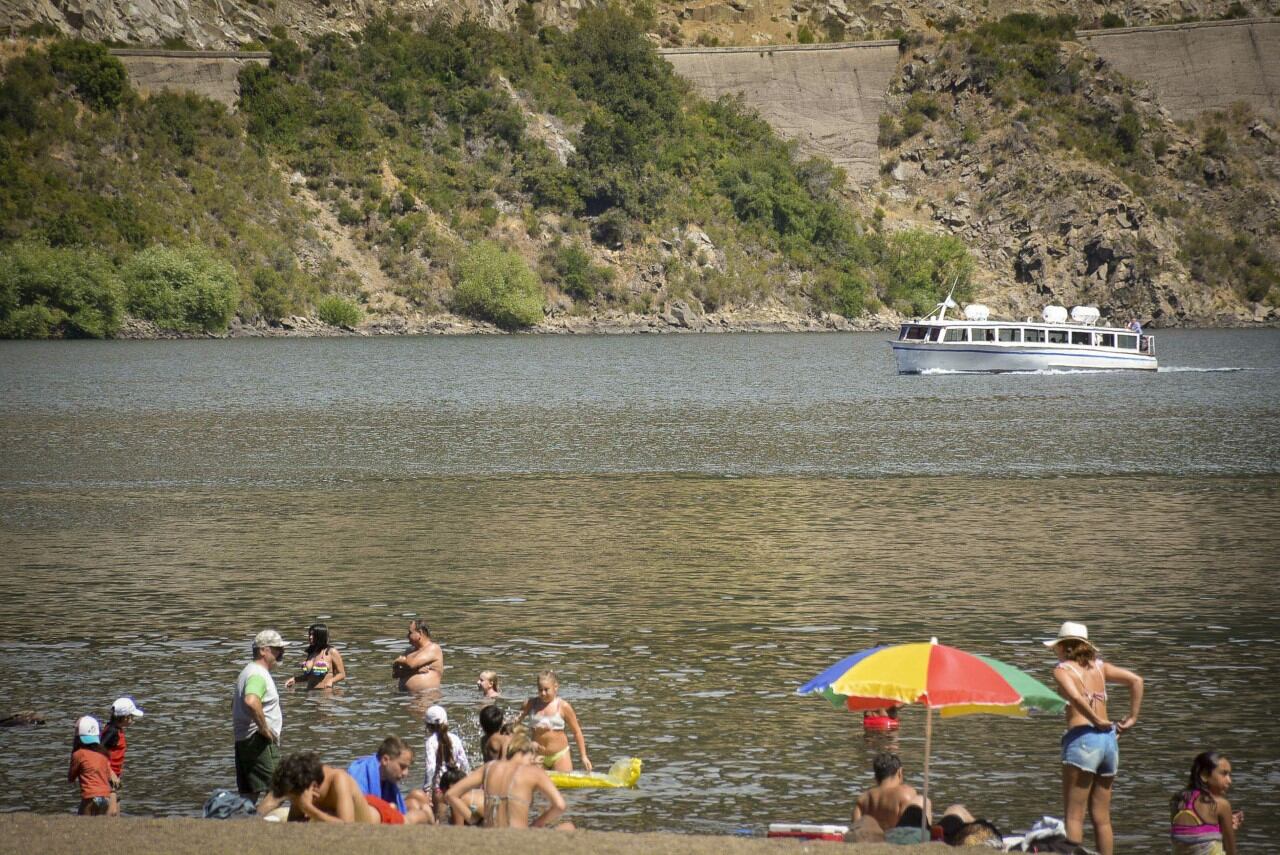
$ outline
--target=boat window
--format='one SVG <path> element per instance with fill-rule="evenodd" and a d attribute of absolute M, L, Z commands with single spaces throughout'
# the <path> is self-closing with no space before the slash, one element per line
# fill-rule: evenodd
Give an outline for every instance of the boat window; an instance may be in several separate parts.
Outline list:
<path fill-rule="evenodd" d="M 934 342 L 940 341 L 942 336 L 942 329 L 937 327 L 929 328 L 928 340 Z"/>
<path fill-rule="evenodd" d="M 1098 333 L 1098 345 L 1106 347 L 1115 347 L 1115 334 L 1109 333 Z"/>
<path fill-rule="evenodd" d="M 1052 329 L 1048 331 L 1048 342 L 1060 344 L 1068 342 L 1068 331 L 1060 329 Z"/>
<path fill-rule="evenodd" d="M 962 342 L 967 341 L 967 329 L 963 328 L 951 328 L 946 331 L 944 342 Z"/>
<path fill-rule="evenodd" d="M 1087 345 L 1092 344 L 1092 333 L 1085 331 L 1071 331 L 1071 344 Z"/>
<path fill-rule="evenodd" d="M 1123 349 L 1137 350 L 1137 335 L 1131 335 L 1121 334 L 1117 336 L 1118 342 L 1118 346 Z"/>
<path fill-rule="evenodd" d="M 1030 343 L 1041 343 L 1045 341 L 1045 331 L 1041 329 L 1026 329 L 1024 332 L 1024 341 Z"/>
<path fill-rule="evenodd" d="M 904 338 L 907 340 L 920 341 L 925 339 L 927 331 L 927 327 L 912 325 L 907 327 Z"/>
<path fill-rule="evenodd" d="M 971 341 L 980 342 L 992 342 L 996 341 L 996 334 L 994 328 L 972 328 Z"/>
<path fill-rule="evenodd" d="M 1020 342 L 1022 339 L 1022 330 L 1014 328 L 998 328 L 998 340 L 1001 342 Z"/>

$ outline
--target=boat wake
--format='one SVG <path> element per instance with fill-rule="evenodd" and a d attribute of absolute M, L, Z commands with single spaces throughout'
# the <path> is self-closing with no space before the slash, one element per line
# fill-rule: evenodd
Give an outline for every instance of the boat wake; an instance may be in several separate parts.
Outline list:
<path fill-rule="evenodd" d="M 1157 367 L 1157 373 L 1213 373 L 1250 371 L 1255 369 L 1243 367 L 1203 367 L 1181 366 Z"/>

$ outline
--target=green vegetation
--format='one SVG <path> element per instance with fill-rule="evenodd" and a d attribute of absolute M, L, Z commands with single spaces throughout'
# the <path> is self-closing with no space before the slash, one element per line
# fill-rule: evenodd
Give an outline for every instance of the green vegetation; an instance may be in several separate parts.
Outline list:
<path fill-rule="evenodd" d="M 491 322 L 503 329 L 514 330 L 531 326 L 542 319 L 543 295 L 541 281 L 520 256 L 489 241 L 482 241 L 472 246 L 462 260 L 460 280 L 454 294 L 454 308 L 461 314 Z"/>
<path fill-rule="evenodd" d="M 320 299 L 316 305 L 316 316 L 325 323 L 336 327 L 351 328 L 356 326 L 364 317 L 364 311 L 357 303 L 335 294 L 331 294 Z"/>
<path fill-rule="evenodd" d="M 1228 286 L 1243 298 L 1251 302 L 1271 301 L 1273 305 L 1280 296 L 1280 266 L 1263 251 L 1254 238 L 1240 231 L 1227 238 L 1203 226 L 1195 226 L 1185 232 L 1180 243 L 1180 256 L 1197 279 L 1215 286 Z"/>
<path fill-rule="evenodd" d="M 156 244 L 135 254 L 121 268 L 129 312 L 137 317 L 152 321 L 164 328 L 189 331 L 215 332 L 225 330 L 238 303 L 239 289 L 234 269 L 201 247 L 174 249 Z"/>
<path fill-rule="evenodd" d="M 103 338 L 113 335 L 119 327 L 124 303 L 122 287 L 110 261 L 96 251 L 75 250 L 30 243 L 17 243 L 0 253 L 0 338 L 45 338 L 56 336 Z"/>
<path fill-rule="evenodd" d="M 575 31 L 536 30 L 529 18 L 514 32 L 497 32 L 473 23 L 418 25 L 388 16 L 350 37 L 331 34 L 299 46 L 278 30 L 266 44 L 272 62 L 243 69 L 239 113 L 198 97 L 165 93 L 142 100 L 130 91 L 120 65 L 99 46 L 60 40 L 8 61 L 0 85 L 0 248 L 40 243 L 52 248 L 91 248 L 125 280 L 128 312 L 186 331 L 223 329 L 231 315 L 275 320 L 296 312 L 337 310 L 325 292 L 355 294 L 309 229 L 306 198 L 318 200 L 349 232 L 358 249 L 375 256 L 397 293 L 424 312 L 447 306 L 513 330 L 541 321 L 543 292 L 530 263 L 537 262 L 547 281 L 584 307 L 628 299 L 629 290 L 612 287 L 613 269 L 591 263 L 584 239 L 627 253 L 627 264 L 663 262 L 671 296 L 688 295 L 715 309 L 773 296 L 799 308 L 854 314 L 887 303 L 901 307 L 931 304 L 958 269 L 947 247 L 918 234 L 916 255 L 941 252 L 904 281 L 900 241 L 857 216 L 844 193 L 844 175 L 825 160 L 802 158 L 738 99 L 701 100 L 675 75 L 646 38 L 647 18 L 615 6 L 584 11 Z M 690 256 L 658 257 L 652 235 L 681 232 L 691 224 L 713 236 L 724 269 Z M 529 110 L 557 118 L 574 146 L 565 163 L 525 127 Z M 921 124 L 937 117 L 937 103 L 921 95 L 911 108 Z M 81 334 L 60 320 L 44 325 L 51 333 Z M 540 242 L 531 253 L 519 230 Z M 551 214 L 551 235 L 539 222 Z"/>

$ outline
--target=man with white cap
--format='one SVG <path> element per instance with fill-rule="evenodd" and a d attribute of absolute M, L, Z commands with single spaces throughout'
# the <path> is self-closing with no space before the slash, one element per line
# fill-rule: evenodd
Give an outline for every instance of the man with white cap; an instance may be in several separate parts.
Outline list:
<path fill-rule="evenodd" d="M 235 740 L 235 761 L 238 793 L 256 800 L 260 794 L 270 789 L 272 777 L 279 758 L 278 745 L 282 728 L 282 716 L 278 692 L 270 671 L 284 656 L 286 643 L 275 629 L 264 629 L 255 637 L 252 649 L 253 660 L 242 669 L 236 683 L 232 711 Z"/>

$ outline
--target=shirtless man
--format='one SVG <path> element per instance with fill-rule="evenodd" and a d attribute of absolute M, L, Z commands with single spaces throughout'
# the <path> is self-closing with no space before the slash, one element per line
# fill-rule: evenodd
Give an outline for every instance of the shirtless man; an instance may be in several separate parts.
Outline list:
<path fill-rule="evenodd" d="M 423 620 L 413 620 L 409 625 L 407 638 L 412 647 L 410 651 L 394 660 L 392 667 L 393 676 L 397 678 L 401 689 L 416 692 L 440 687 L 444 668 L 443 652 L 439 645 L 432 641 L 427 623 Z"/>
<path fill-rule="evenodd" d="M 881 753 L 874 758 L 873 767 L 876 785 L 860 795 L 853 809 L 852 820 L 855 824 L 862 816 L 869 816 L 875 819 L 882 829 L 887 830 L 896 827 L 905 809 L 913 804 L 921 806 L 922 800 L 915 788 L 905 783 L 900 758 L 894 754 Z"/>
<path fill-rule="evenodd" d="M 530 739 L 528 732 L 523 726 L 517 726 L 507 746 L 506 759 L 493 761 L 473 770 L 446 790 L 446 799 L 451 809 L 453 824 L 463 825 L 472 812 L 463 797 L 477 786 L 484 791 L 484 826 L 506 828 L 551 827 L 566 809 L 565 800 L 542 766 L 538 745 Z M 545 811 L 531 820 L 530 812 L 535 792 L 541 794 L 550 804 Z M 572 822 L 563 822 L 553 826 L 558 830 L 575 830 Z"/>
<path fill-rule="evenodd" d="M 312 821 L 338 823 L 404 824 L 404 816 L 393 806 L 377 797 L 364 795 L 354 778 L 346 770 L 322 764 L 315 752 L 299 752 L 284 758 L 277 768 L 273 778 L 271 791 L 258 806 L 258 815 L 267 815 L 285 799 L 290 800 L 289 821 Z"/>

